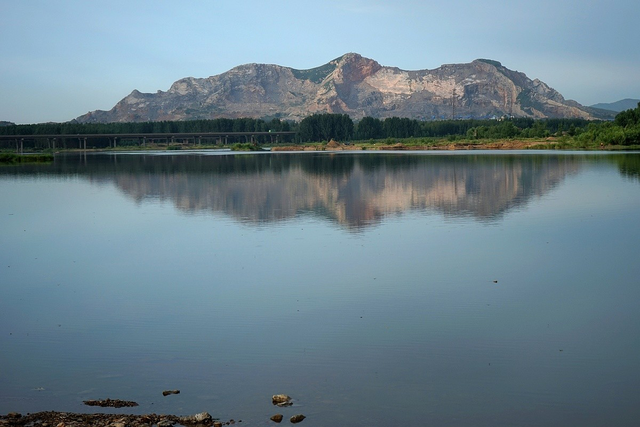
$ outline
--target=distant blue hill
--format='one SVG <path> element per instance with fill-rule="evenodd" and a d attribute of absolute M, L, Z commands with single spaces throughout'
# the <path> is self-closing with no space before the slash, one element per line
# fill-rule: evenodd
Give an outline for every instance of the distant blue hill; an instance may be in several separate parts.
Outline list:
<path fill-rule="evenodd" d="M 600 103 L 590 106 L 593 108 L 613 111 L 615 112 L 619 112 L 630 109 L 633 109 L 637 107 L 640 99 L 624 99 L 619 101 L 611 103 Z"/>

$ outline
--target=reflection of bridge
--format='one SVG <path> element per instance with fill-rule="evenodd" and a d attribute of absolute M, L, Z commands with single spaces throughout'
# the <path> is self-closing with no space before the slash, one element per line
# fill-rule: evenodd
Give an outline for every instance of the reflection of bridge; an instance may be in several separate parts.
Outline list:
<path fill-rule="evenodd" d="M 297 133 L 293 131 L 277 131 L 273 132 L 203 132 L 181 133 L 130 133 L 108 134 L 53 134 L 31 135 L 0 135 L 0 143 L 7 148 L 14 148 L 19 152 L 23 152 L 25 143 L 31 143 L 33 148 L 74 148 L 86 150 L 88 141 L 97 142 L 108 143 L 109 147 L 116 148 L 118 143 L 125 141 L 129 144 L 133 143 L 144 147 L 148 143 L 180 144 L 197 146 L 204 144 L 228 144 L 229 140 L 236 141 L 243 138 L 245 142 L 256 142 L 258 137 L 264 139 L 268 138 L 270 142 L 281 142 L 281 138 L 288 136 L 293 136 Z"/>

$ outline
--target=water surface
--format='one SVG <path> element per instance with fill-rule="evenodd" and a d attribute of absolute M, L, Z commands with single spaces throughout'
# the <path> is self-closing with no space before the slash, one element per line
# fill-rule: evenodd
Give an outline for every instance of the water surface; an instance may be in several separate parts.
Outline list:
<path fill-rule="evenodd" d="M 305 425 L 582 426 L 634 426 L 640 416 L 639 265 L 640 154 L 564 153 L 279 153 L 243 154 L 205 153 L 96 154 L 59 156 L 53 164 L 0 168 L 0 367 L 0 413 L 53 410 L 95 412 L 81 401 L 114 397 L 141 403 L 133 412 L 189 414 L 204 411 L 223 419 L 242 419 L 244 425 L 266 425 L 272 413 L 305 413 Z M 294 408 L 275 409 L 269 396 L 284 392 L 295 398 Z M 165 389 L 181 389 L 180 395 L 162 397 Z"/>

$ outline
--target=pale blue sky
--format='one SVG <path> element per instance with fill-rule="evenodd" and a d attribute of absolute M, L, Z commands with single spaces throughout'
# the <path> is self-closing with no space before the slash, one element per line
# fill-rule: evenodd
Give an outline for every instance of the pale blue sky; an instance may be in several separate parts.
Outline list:
<path fill-rule="evenodd" d="M 585 105 L 628 98 L 640 98 L 640 48 L 638 44 L 640 2 L 636 0 L 541 0 L 537 1 L 461 0 L 432 1 L 400 0 L 393 1 L 363 0 L 294 1 L 286 0 L 184 0 L 180 1 L 98 0 L 37 1 L 33 0 L 0 0 L 0 119 L 21 123 L 70 120 L 91 110 L 111 108 L 135 88 L 145 93 L 168 89 L 174 81 L 187 76 L 204 77 L 219 74 L 244 63 L 271 63 L 302 69 L 316 67 L 348 52 L 356 52 L 386 65 L 409 70 L 438 68 L 441 64 L 469 62 L 480 57 L 497 60 L 507 67 L 543 81 L 564 95 Z"/>

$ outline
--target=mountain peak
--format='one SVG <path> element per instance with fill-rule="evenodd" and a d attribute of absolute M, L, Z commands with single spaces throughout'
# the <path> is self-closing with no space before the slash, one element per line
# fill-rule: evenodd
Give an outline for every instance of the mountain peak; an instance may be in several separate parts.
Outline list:
<path fill-rule="evenodd" d="M 497 68 L 502 68 L 503 66 L 501 63 L 501 62 L 489 59 L 486 59 L 480 58 L 474 61 L 475 62 L 480 62 L 492 65 L 496 67 Z"/>
<path fill-rule="evenodd" d="M 379 63 L 371 59 L 363 57 L 356 53 L 347 53 L 340 58 L 336 66 L 341 70 L 341 76 L 334 76 L 342 79 L 342 82 L 348 81 L 349 82 L 360 82 L 378 72 L 382 67 Z"/>
<path fill-rule="evenodd" d="M 363 58 L 361 55 L 355 52 L 350 52 L 346 53 L 340 57 L 335 60 L 342 61 L 348 61 L 350 60 Z"/>
<path fill-rule="evenodd" d="M 366 58 L 359 54 L 354 52 L 349 52 L 336 59 L 337 60 L 334 61 L 347 63 L 352 62 L 369 61 L 373 61 L 372 59 Z"/>

